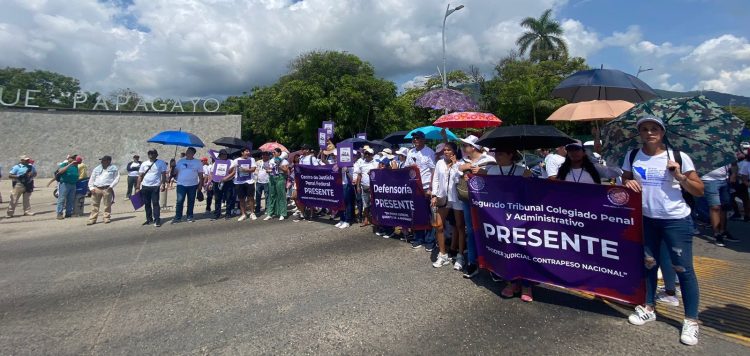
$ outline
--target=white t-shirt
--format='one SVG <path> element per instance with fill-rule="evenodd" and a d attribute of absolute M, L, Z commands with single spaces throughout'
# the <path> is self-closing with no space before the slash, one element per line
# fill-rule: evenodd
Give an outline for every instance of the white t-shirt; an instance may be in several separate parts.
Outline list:
<path fill-rule="evenodd" d="M 255 177 L 253 173 L 240 171 L 242 170 L 238 166 L 238 161 L 243 160 L 250 161 L 249 165 L 245 163 L 242 167 L 246 169 L 251 169 L 249 168 L 255 167 L 255 160 L 251 156 L 246 159 L 241 157 L 232 161 L 232 167 L 235 167 L 234 184 L 255 184 Z M 247 177 L 251 177 L 250 179 L 244 182 L 238 182 L 238 178 L 245 178 Z"/>
<path fill-rule="evenodd" d="M 715 169 L 708 173 L 700 177 L 704 181 L 725 181 L 728 179 L 731 166 L 724 166 Z"/>
<path fill-rule="evenodd" d="M 556 176 L 560 167 L 565 161 L 565 157 L 557 154 L 558 153 L 554 153 L 546 156 L 544 160 L 545 166 L 545 171 L 543 171 L 543 178 L 547 178 L 551 176 Z"/>
<path fill-rule="evenodd" d="M 315 166 L 320 165 L 320 162 L 317 158 L 310 154 L 311 155 L 304 156 L 300 158 L 299 163 L 301 165 L 311 166 Z"/>
<path fill-rule="evenodd" d="M 487 171 L 487 175 L 493 175 L 516 176 L 523 176 L 526 169 L 526 167 L 518 163 L 516 163 L 511 165 L 505 166 L 494 165 L 490 165 L 486 167 Z"/>
<path fill-rule="evenodd" d="M 279 175 L 284 174 L 280 167 L 287 166 L 289 165 L 289 162 L 285 159 L 280 159 L 278 165 L 277 165 L 276 161 L 275 157 L 274 159 L 269 160 L 270 166 L 272 170 L 271 175 Z"/>
<path fill-rule="evenodd" d="M 431 184 L 432 172 L 435 168 L 435 152 L 430 148 L 426 146 L 417 152 L 416 148 L 410 149 L 407 155 L 406 162 L 406 166 L 416 165 L 419 169 L 422 183 L 425 190 L 429 189 Z"/>
<path fill-rule="evenodd" d="M 265 170 L 271 168 L 271 161 L 264 161 L 263 159 L 255 161 L 256 167 L 256 182 L 263 184 L 269 183 L 269 173 Z"/>
<path fill-rule="evenodd" d="M 621 170 L 632 172 L 634 179 L 638 181 L 642 188 L 642 201 L 643 215 L 650 218 L 659 219 L 680 219 L 690 215 L 691 211 L 689 207 L 682 197 L 682 191 L 679 183 L 667 168 L 668 153 L 664 152 L 654 156 L 648 156 L 640 149 L 635 158 L 632 169 L 629 161 L 630 151 L 626 154 Z M 682 160 L 681 170 L 683 174 L 695 170 L 694 164 L 689 156 L 680 151 Z M 672 150 L 669 150 L 669 157 L 674 157 Z"/>
<path fill-rule="evenodd" d="M 601 182 L 595 182 L 593 178 L 587 171 L 582 168 L 571 168 L 567 175 L 563 180 L 570 182 L 584 183 L 591 184 L 601 184 Z M 603 166 L 597 163 L 594 163 L 594 167 L 595 167 L 601 179 L 618 178 L 621 174 L 620 169 Z M 556 177 L 559 179 L 561 177 Z"/>
<path fill-rule="evenodd" d="M 131 169 L 132 168 L 138 168 L 141 166 L 142 162 L 137 162 L 133 161 L 129 163 Z M 139 173 L 139 170 L 134 170 L 132 171 L 128 171 L 128 176 L 134 177 L 138 177 Z"/>
<path fill-rule="evenodd" d="M 750 161 L 744 160 L 738 162 L 738 173 L 739 175 L 750 176 Z"/>
<path fill-rule="evenodd" d="M 142 180 L 141 185 L 151 187 L 158 186 L 161 184 L 161 180 L 162 174 L 166 173 L 168 169 L 167 163 L 162 160 L 157 160 L 154 162 L 148 161 L 142 163 L 138 173 L 142 174 L 148 171 L 144 176 Z M 156 165 L 153 168 L 149 169 L 154 163 Z"/>
<path fill-rule="evenodd" d="M 177 177 L 176 176 L 177 185 L 186 186 L 194 186 L 199 184 L 199 173 L 203 173 L 203 165 L 201 161 L 197 159 L 190 159 L 183 158 L 176 163 Z"/>
<path fill-rule="evenodd" d="M 356 175 L 361 174 L 360 185 L 366 187 L 370 187 L 370 180 L 369 173 L 372 169 L 376 169 L 378 167 L 378 163 L 374 159 L 367 163 L 362 157 L 355 163 L 354 168 L 354 176 L 356 179 Z"/>

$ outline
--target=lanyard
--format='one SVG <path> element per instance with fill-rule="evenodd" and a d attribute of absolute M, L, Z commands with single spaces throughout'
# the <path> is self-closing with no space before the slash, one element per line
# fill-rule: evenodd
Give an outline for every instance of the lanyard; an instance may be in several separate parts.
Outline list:
<path fill-rule="evenodd" d="M 576 179 L 574 171 L 571 170 L 571 173 L 573 177 L 575 183 L 576 182 L 580 182 L 581 179 L 585 169 L 581 168 L 581 172 L 578 177 L 577 179 Z"/>
<path fill-rule="evenodd" d="M 514 164 L 513 163 L 507 175 L 510 176 L 512 176 L 514 173 L 516 169 L 516 165 Z M 498 166 L 500 170 L 501 175 L 505 176 L 506 175 L 503 171 L 503 170 L 502 166 L 499 166 L 498 164 Z"/>

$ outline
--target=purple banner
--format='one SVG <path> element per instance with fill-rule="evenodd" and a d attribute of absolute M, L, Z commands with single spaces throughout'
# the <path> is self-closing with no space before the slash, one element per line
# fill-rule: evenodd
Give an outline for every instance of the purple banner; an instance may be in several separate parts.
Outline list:
<path fill-rule="evenodd" d="M 356 136 L 356 138 L 358 138 L 366 140 L 367 138 L 367 134 L 365 133 L 357 133 Z"/>
<path fill-rule="evenodd" d="M 342 176 L 336 165 L 313 166 L 295 165 L 295 181 L 297 189 L 297 199 L 306 207 L 311 207 L 326 208 L 334 210 L 340 210 L 344 208 L 344 202 Z"/>
<path fill-rule="evenodd" d="M 326 130 L 327 136 L 329 138 L 333 138 L 334 130 L 334 122 L 332 121 L 323 121 L 322 126 L 322 128 Z"/>
<path fill-rule="evenodd" d="M 212 182 L 221 182 L 229 173 L 231 166 L 231 160 L 220 160 L 216 159 L 213 165 L 212 178 Z"/>
<path fill-rule="evenodd" d="M 354 149 L 352 143 L 338 143 L 337 146 L 337 166 L 342 167 L 352 167 L 354 164 Z"/>
<path fill-rule="evenodd" d="M 318 130 L 318 143 L 321 150 L 326 149 L 327 145 L 327 141 L 328 137 L 326 129 L 321 128 L 319 129 Z"/>
<path fill-rule="evenodd" d="M 642 304 L 645 300 L 644 267 L 643 253 L 641 195 L 620 186 L 573 183 L 529 178 L 500 176 L 471 176 L 469 183 L 474 233 L 480 266 L 491 270 L 507 280 L 524 279 L 575 289 L 633 304 Z"/>
<path fill-rule="evenodd" d="M 371 214 L 375 225 L 407 227 L 419 230 L 432 228 L 430 220 L 430 208 L 423 189 L 419 169 L 414 167 L 393 170 L 389 169 L 374 169 L 370 171 Z"/>

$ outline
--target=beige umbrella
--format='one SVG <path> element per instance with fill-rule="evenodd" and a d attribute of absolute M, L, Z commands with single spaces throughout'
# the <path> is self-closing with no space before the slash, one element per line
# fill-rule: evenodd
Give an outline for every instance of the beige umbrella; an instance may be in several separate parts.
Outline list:
<path fill-rule="evenodd" d="M 561 107 L 550 115 L 547 121 L 560 121 L 579 122 L 605 120 L 611 120 L 617 117 L 634 106 L 634 104 L 623 100 L 593 100 L 568 104 Z"/>

